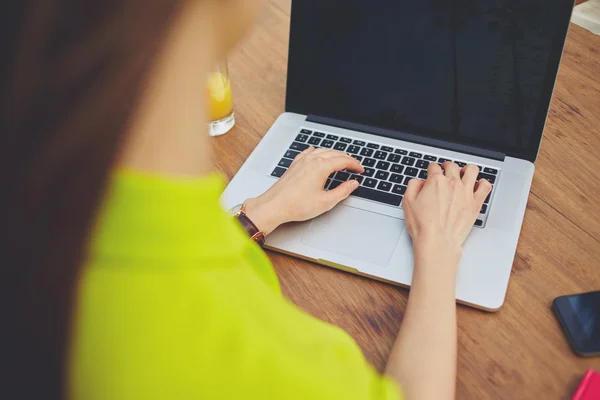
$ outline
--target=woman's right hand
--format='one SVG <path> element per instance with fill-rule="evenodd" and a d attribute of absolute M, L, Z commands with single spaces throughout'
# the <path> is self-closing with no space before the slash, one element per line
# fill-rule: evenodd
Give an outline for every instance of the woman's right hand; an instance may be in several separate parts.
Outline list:
<path fill-rule="evenodd" d="M 417 399 L 455 399 L 457 353 L 456 302 L 456 276 L 464 242 L 471 230 L 485 199 L 491 190 L 491 184 L 484 180 L 477 181 L 479 170 L 476 165 L 468 165 L 461 171 L 456 163 L 446 162 L 441 166 L 435 163 L 429 164 L 427 181 L 411 180 L 405 194 L 403 206 L 407 228 L 413 240 L 415 263 L 410 293 L 399 336 L 393 348 L 386 370 L 402 387 L 406 398 Z M 436 376 L 436 384 L 431 386 L 431 376 Z"/>
<path fill-rule="evenodd" d="M 492 188 L 491 184 L 485 180 L 477 180 L 479 169 L 474 165 L 468 165 L 461 171 L 456 163 L 446 162 L 441 166 L 435 163 L 430 164 L 428 170 L 428 177 L 426 181 L 421 181 L 414 179 L 409 182 L 403 204 L 407 228 L 412 238 L 416 257 L 433 252 L 444 257 L 460 257 L 462 253 L 462 246 L 470 232 L 485 200 Z"/>

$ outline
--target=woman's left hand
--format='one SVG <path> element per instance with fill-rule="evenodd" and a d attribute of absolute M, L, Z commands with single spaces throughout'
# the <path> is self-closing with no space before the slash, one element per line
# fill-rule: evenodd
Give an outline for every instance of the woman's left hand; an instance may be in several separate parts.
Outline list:
<path fill-rule="evenodd" d="M 260 196 L 246 201 L 246 213 L 259 229 L 267 235 L 280 225 L 287 222 L 309 220 L 330 210 L 337 204 L 348 197 L 360 184 L 355 180 L 350 180 L 329 191 L 324 190 L 325 182 L 331 173 L 345 169 L 359 173 L 365 172 L 359 161 L 344 153 L 333 150 L 309 147 L 295 158 L 288 170 L 267 192 Z"/>

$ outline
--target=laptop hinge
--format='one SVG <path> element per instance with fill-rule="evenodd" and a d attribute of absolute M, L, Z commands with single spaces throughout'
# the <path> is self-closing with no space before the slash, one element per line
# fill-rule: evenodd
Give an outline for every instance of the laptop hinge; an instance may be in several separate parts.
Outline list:
<path fill-rule="evenodd" d="M 362 132 L 420 144 L 444 149 L 468 154 L 501 161 L 504 161 L 506 155 L 502 152 L 441 140 L 413 134 L 365 125 L 324 117 L 313 115 L 308 115 L 306 120 L 310 122 L 322 124 L 350 130 L 358 131 Z"/>

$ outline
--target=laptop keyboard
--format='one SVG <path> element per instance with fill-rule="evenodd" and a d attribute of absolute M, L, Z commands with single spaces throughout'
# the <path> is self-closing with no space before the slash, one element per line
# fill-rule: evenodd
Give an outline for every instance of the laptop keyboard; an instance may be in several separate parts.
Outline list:
<path fill-rule="evenodd" d="M 345 181 L 353 179 L 357 180 L 361 185 L 351 194 L 353 196 L 393 206 L 400 207 L 409 181 L 416 178 L 422 180 L 427 179 L 427 168 L 431 162 L 442 163 L 446 161 L 453 161 L 461 167 L 467 166 L 467 162 L 456 160 L 396 147 L 388 146 L 321 132 L 302 129 L 283 156 L 271 174 L 274 177 L 280 178 L 287 170 L 296 156 L 310 146 L 317 148 L 328 148 L 345 152 L 361 162 L 365 170 L 363 174 L 355 174 L 346 170 L 337 172 L 330 175 L 325 185 L 325 189 L 330 190 L 335 188 Z M 480 171 L 478 179 L 487 179 L 493 186 L 492 191 L 485 201 L 475 225 L 482 228 L 489 212 L 492 195 L 500 171 L 494 168 L 478 165 Z"/>

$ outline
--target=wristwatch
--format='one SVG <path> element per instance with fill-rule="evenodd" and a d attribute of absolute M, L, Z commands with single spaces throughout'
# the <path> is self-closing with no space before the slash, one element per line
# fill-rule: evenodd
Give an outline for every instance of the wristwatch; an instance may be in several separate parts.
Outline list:
<path fill-rule="evenodd" d="M 230 211 L 234 216 L 238 220 L 249 235 L 251 240 L 255 241 L 258 245 L 262 247 L 265 243 L 265 236 L 263 232 L 254 224 L 246 214 L 246 207 L 245 202 L 232 208 Z"/>

